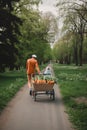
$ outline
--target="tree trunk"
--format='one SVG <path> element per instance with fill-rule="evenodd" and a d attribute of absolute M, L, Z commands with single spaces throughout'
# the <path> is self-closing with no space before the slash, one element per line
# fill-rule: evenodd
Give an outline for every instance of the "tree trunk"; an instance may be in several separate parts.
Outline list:
<path fill-rule="evenodd" d="M 76 36 L 76 39 L 74 49 L 74 60 L 77 67 L 78 65 L 78 41 Z"/>
<path fill-rule="evenodd" d="M 83 34 L 81 32 L 80 38 L 81 38 L 80 42 L 79 53 L 79 65 L 82 66 L 83 62 L 83 57 L 82 59 L 83 51 Z"/>

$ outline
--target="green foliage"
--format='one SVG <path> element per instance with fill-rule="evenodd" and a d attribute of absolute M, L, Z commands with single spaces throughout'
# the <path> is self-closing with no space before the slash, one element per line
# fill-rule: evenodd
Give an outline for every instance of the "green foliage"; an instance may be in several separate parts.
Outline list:
<path fill-rule="evenodd" d="M 87 128 L 87 105 L 85 102 L 84 104 L 84 99 L 82 103 L 81 101 L 80 103 L 75 100 L 78 98 L 79 98 L 79 102 L 81 97 L 85 97 L 87 101 L 87 72 L 86 74 L 87 70 L 87 65 L 85 65 L 82 67 L 77 67 L 73 65 L 70 66 L 62 65 L 55 64 L 53 67 L 54 67 L 54 70 L 56 78 L 58 78 L 58 81 L 59 85 L 62 95 L 64 102 L 67 108 L 66 112 L 70 115 L 69 116 L 70 119 L 73 123 L 76 129 L 81 130 L 86 130 Z"/>
<path fill-rule="evenodd" d="M 85 61 L 85 56 L 83 50 L 84 46 L 83 45 L 85 37 L 85 33 L 87 29 L 87 13 L 84 12 L 87 12 L 87 3 L 85 1 L 81 0 L 81 3 L 80 0 L 76 1 L 77 0 L 74 0 L 70 2 L 70 0 L 66 0 L 66 3 L 64 0 L 60 1 L 62 0 L 59 0 L 57 6 L 60 11 L 59 19 L 62 15 L 63 19 L 63 25 L 62 32 L 63 30 L 62 40 L 68 33 L 68 40 L 71 39 L 72 39 L 73 43 L 73 53 L 71 53 L 73 60 L 73 64 L 75 61 L 76 66 L 77 65 L 83 66 L 81 65 L 87 61 L 86 59 Z M 69 45 L 71 44 L 70 40 L 69 43 L 68 41 Z M 84 58 L 85 62 L 83 60 Z M 73 40 L 72 38 L 73 36 Z"/>
<path fill-rule="evenodd" d="M 33 9 L 33 5 L 39 6 L 38 5 L 40 1 L 40 0 L 27 1 L 27 0 L 20 1 L 18 0 L 17 3 L 10 1 L 10 4 L 8 1 L 4 1 L 0 3 L 1 8 L 0 9 L 0 18 L 1 16 L 0 23 L 0 28 L 4 28 L 0 30 L 0 67 L 0 71 L 4 72 L 6 67 L 9 67 L 12 71 L 14 68 L 18 69 L 22 66 L 25 66 L 27 57 L 28 58 L 31 57 L 32 54 L 35 53 L 37 54 L 40 64 L 42 61 L 42 60 L 46 61 L 50 59 L 51 58 L 51 51 L 50 47 L 48 47 L 47 37 L 47 33 L 48 31 L 47 26 L 48 26 L 45 21 L 41 16 L 38 10 Z M 45 45 L 45 49 L 44 47 Z M 48 53 L 49 51 L 50 53 Z M 47 57 L 46 55 L 47 53 Z M 27 8 L 28 7 L 30 8 Z"/>
<path fill-rule="evenodd" d="M 55 55 L 55 59 L 59 61 L 61 63 L 63 63 L 70 64 L 71 62 L 72 48 L 72 43 L 68 36 L 67 35 L 65 36 L 62 38 L 61 37 L 61 41 L 60 39 L 57 43 L 56 42 L 53 48 L 53 54 Z"/>
<path fill-rule="evenodd" d="M 24 11 L 22 16 L 21 16 L 24 20 L 23 26 L 20 27 L 22 36 L 20 38 L 20 43 L 22 44 L 18 45 L 17 45 L 19 52 L 19 56 L 21 57 L 22 61 L 18 61 L 23 63 L 23 64 L 25 63 L 27 58 L 31 57 L 31 56 L 34 52 L 38 57 L 39 63 L 47 61 L 50 59 L 51 59 L 51 49 L 48 43 L 47 38 L 47 32 L 48 34 L 47 26 L 49 26 L 45 24 L 46 22 L 40 15 L 38 11 L 37 10 L 29 9 L 29 10 L 24 8 Z"/>
<path fill-rule="evenodd" d="M 9 69 L 13 69 L 15 60 L 15 55 L 14 57 L 15 52 L 17 55 L 17 51 L 14 44 L 17 42 L 18 43 L 17 35 L 20 35 L 19 26 L 21 23 L 22 25 L 22 22 L 19 17 L 18 17 L 13 13 L 14 11 L 14 6 L 13 6 L 16 1 L 12 0 L 11 1 L 7 1 L 3 0 L 5 1 L 0 1 L 0 71 L 4 71 L 4 68 L 7 66 L 11 68 Z M 18 0 L 17 1 L 20 1 Z"/>

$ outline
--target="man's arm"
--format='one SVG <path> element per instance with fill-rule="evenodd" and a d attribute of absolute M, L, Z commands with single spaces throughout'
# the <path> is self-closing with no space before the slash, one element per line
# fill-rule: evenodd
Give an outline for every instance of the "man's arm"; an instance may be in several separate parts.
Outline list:
<path fill-rule="evenodd" d="M 38 73 L 39 75 L 40 73 L 40 69 L 37 61 L 36 63 L 36 69 Z"/>
<path fill-rule="evenodd" d="M 29 64 L 29 61 L 27 59 L 26 66 L 26 71 L 28 75 L 29 70 L 29 66 L 28 68 Z"/>

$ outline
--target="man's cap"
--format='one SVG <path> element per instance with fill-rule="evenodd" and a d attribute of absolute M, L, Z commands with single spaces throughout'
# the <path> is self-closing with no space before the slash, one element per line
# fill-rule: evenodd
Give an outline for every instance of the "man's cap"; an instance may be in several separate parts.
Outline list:
<path fill-rule="evenodd" d="M 37 57 L 34 53 L 32 56 L 33 58 L 37 58 Z"/>

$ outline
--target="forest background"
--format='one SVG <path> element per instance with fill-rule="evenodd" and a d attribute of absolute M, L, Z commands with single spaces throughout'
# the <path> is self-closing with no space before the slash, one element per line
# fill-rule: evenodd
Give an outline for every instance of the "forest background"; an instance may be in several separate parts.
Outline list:
<path fill-rule="evenodd" d="M 87 63 L 87 4 L 86 0 L 78 0 L 72 1 L 66 0 L 66 2 L 58 0 L 57 1 L 57 5 L 56 3 L 55 8 L 57 8 L 58 14 L 56 18 L 51 12 L 49 12 L 43 13 L 39 11 L 39 4 L 41 4 L 41 0 L 5 0 L 1 0 L 0 3 L 0 72 L 4 72 L 7 67 L 10 70 L 16 69 L 20 69 L 20 67 L 25 67 L 26 60 L 34 53 L 38 56 L 38 59 L 40 64 L 49 62 L 50 60 L 55 61 L 58 63 L 65 64 L 73 64 L 82 66 L 85 63 Z M 63 25 L 60 33 L 60 27 L 59 29 L 58 23 L 62 18 Z M 54 45 L 51 48 L 50 44 Z"/>

